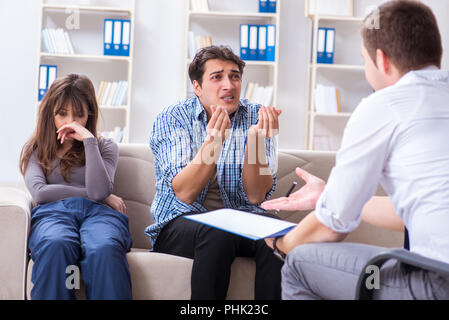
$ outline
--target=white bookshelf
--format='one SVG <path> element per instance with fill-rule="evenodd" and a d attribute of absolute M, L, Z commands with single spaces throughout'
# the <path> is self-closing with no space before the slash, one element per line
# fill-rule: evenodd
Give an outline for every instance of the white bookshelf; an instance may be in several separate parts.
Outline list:
<path fill-rule="evenodd" d="M 123 105 L 115 106 L 99 104 L 100 112 L 99 122 L 97 127 L 98 133 L 106 131 L 112 131 L 117 127 L 123 128 L 124 134 L 122 142 L 129 142 L 132 80 L 135 14 L 135 0 L 41 0 L 41 6 L 38 33 L 40 41 L 38 53 L 38 64 L 49 64 L 58 66 L 58 77 L 71 73 L 79 73 L 88 76 L 91 80 L 98 94 L 99 87 L 101 81 L 115 82 L 120 81 L 127 81 L 128 85 Z M 103 54 L 104 19 L 127 19 L 131 20 L 130 31 L 130 56 L 111 56 Z M 61 28 L 69 34 L 74 50 L 74 54 L 60 54 L 46 52 L 41 32 L 45 28 Z M 72 29 L 67 26 L 67 19 L 76 15 L 80 24 Z M 36 101 L 38 88 L 37 84 L 36 89 Z M 38 77 L 39 82 L 39 69 Z"/>
<path fill-rule="evenodd" d="M 241 98 L 244 97 L 245 91 L 249 82 L 256 82 L 262 86 L 273 86 L 273 92 L 272 105 L 277 107 L 279 48 L 280 12 L 282 0 L 277 0 L 277 4 L 276 13 L 259 13 L 259 0 L 230 0 L 226 1 L 216 0 L 208 0 L 209 11 L 192 11 L 191 0 L 185 0 L 185 19 L 184 52 L 185 62 L 182 97 L 190 97 L 194 96 L 193 90 L 188 73 L 188 67 L 191 62 L 193 57 L 189 57 L 189 46 L 188 35 L 189 31 L 193 31 L 196 36 L 212 36 L 212 45 L 225 45 L 230 47 L 236 55 L 240 55 L 240 24 L 272 24 L 276 25 L 275 61 L 249 61 L 245 60 L 246 65 L 243 74 Z"/>
<path fill-rule="evenodd" d="M 306 115 L 305 135 L 306 139 L 305 144 L 309 150 L 326 151 L 335 151 L 339 149 L 345 127 L 355 108 L 362 98 L 370 94 L 372 90 L 365 78 L 363 61 L 360 52 L 361 48 L 360 27 L 363 21 L 362 17 L 346 16 L 322 15 L 317 14 L 309 15 L 305 12 L 309 22 L 309 45 L 313 46 L 309 50 L 306 105 L 308 109 Z M 316 111 L 315 94 L 314 94 L 317 84 L 321 84 L 336 87 L 340 93 L 341 112 L 335 113 L 320 113 Z M 318 27 L 332 27 L 336 29 L 334 64 L 323 64 L 317 63 Z M 349 13 L 353 14 L 353 6 L 351 2 Z"/>

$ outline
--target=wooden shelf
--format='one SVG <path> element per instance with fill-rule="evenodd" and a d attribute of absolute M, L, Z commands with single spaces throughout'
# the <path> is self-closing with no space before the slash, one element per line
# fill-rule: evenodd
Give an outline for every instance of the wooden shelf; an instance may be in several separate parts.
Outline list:
<path fill-rule="evenodd" d="M 309 68 L 310 67 L 318 69 L 328 69 L 345 70 L 349 70 L 364 71 L 365 69 L 366 68 L 362 65 L 354 65 L 334 64 L 320 64 L 316 63 L 318 64 L 309 64 Z"/>
<path fill-rule="evenodd" d="M 73 9 L 85 11 L 102 12 L 108 12 L 115 13 L 119 12 L 131 14 L 132 10 L 124 8 L 117 7 L 95 6 L 85 6 L 67 5 L 45 4 L 43 4 L 42 7 L 45 10 L 60 10 Z"/>
<path fill-rule="evenodd" d="M 268 13 L 246 12 L 234 12 L 212 11 L 203 12 L 195 11 L 188 11 L 188 15 L 197 16 L 202 16 L 206 17 L 210 16 L 219 17 L 224 17 L 228 18 L 231 17 L 242 18 L 240 17 L 249 18 L 268 18 L 272 19 L 277 18 L 277 14 L 275 13 Z"/>
<path fill-rule="evenodd" d="M 335 16 L 317 15 L 313 15 L 315 16 L 310 16 L 311 19 L 320 20 L 339 21 L 343 22 L 347 22 L 362 23 L 364 20 L 365 19 L 361 17 L 341 16 Z"/>
<path fill-rule="evenodd" d="M 129 62 L 131 61 L 130 57 L 126 56 L 119 56 L 97 55 L 75 54 L 63 54 L 49 53 L 41 52 L 40 55 L 42 58 L 57 59 L 66 59 L 87 60 L 92 60 L 99 61 L 97 60 L 106 61 L 122 61 Z"/>
<path fill-rule="evenodd" d="M 313 111 L 312 116 L 318 118 L 318 117 L 333 118 L 347 118 L 351 117 L 352 113 L 343 112 L 335 113 L 322 113 L 314 112 Z"/>

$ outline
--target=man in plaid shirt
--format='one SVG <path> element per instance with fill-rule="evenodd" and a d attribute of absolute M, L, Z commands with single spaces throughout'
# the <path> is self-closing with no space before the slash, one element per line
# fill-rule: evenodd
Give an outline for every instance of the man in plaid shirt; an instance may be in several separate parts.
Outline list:
<path fill-rule="evenodd" d="M 190 65 L 189 74 L 196 96 L 169 107 L 159 114 L 154 124 L 150 139 L 150 146 L 155 157 L 156 193 L 151 209 L 155 223 L 146 229 L 155 251 L 194 259 L 191 280 L 191 299 L 225 299 L 229 283 L 231 265 L 235 257 L 253 257 L 256 263 L 255 299 L 281 299 L 280 279 L 280 271 L 282 264 L 263 240 L 254 241 L 183 218 L 187 214 L 192 214 L 224 208 L 233 208 L 268 215 L 259 205 L 270 197 L 276 186 L 276 170 L 277 162 L 276 137 L 279 127 L 278 117 L 281 111 L 273 107 L 263 107 L 240 99 L 243 69 L 246 64 L 228 48 L 221 46 L 210 46 L 199 51 Z"/>

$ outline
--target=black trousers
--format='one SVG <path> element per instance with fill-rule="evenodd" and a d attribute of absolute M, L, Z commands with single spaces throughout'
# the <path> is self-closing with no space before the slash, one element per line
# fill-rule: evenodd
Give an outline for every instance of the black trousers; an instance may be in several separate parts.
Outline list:
<path fill-rule="evenodd" d="M 256 263 L 255 286 L 255 300 L 281 300 L 281 270 L 283 263 L 273 254 L 272 249 L 267 246 L 264 240 L 256 241 L 244 238 L 179 216 L 164 227 L 158 237 L 153 251 L 190 258 L 194 260 L 192 269 L 191 284 L 191 300 L 222 300 L 226 299 L 230 276 L 231 265 L 236 257 L 253 257 Z"/>

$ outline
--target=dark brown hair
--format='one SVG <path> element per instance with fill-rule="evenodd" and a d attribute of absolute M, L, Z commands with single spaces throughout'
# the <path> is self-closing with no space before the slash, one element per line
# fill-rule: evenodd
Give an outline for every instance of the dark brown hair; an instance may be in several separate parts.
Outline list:
<path fill-rule="evenodd" d="M 420 2 L 412 0 L 395 0 L 386 3 L 380 6 L 366 17 L 361 31 L 364 45 L 375 64 L 376 62 L 376 50 L 380 48 L 391 61 L 401 72 L 405 73 L 409 71 L 420 69 L 427 66 L 434 65 L 440 68 L 443 51 L 441 37 L 436 18 L 429 7 Z"/>
<path fill-rule="evenodd" d="M 85 75 L 69 74 L 55 80 L 44 97 L 39 107 L 37 125 L 33 135 L 23 147 L 20 158 L 20 170 L 24 176 L 32 154 L 36 151 L 37 160 L 47 177 L 52 170 L 51 162 L 56 159 L 59 145 L 54 118 L 58 114 L 70 106 L 75 114 L 83 116 L 85 111 L 83 106 L 87 107 L 88 113 L 88 119 L 85 127 L 97 138 L 97 134 L 98 106 L 94 87 L 91 81 Z M 81 166 L 85 165 L 85 156 L 83 143 L 79 141 L 74 140 L 72 147 L 63 157 L 60 162 L 60 170 L 65 181 L 69 182 L 70 171 L 73 166 Z"/>
<path fill-rule="evenodd" d="M 201 87 L 204 70 L 204 65 L 208 60 L 217 59 L 225 61 L 230 61 L 235 63 L 238 67 L 241 75 L 243 75 L 243 70 L 245 66 L 245 62 L 241 58 L 234 54 L 232 50 L 228 47 L 224 46 L 211 46 L 200 49 L 197 53 L 194 58 L 189 67 L 189 76 L 192 83 L 197 80 Z"/>

